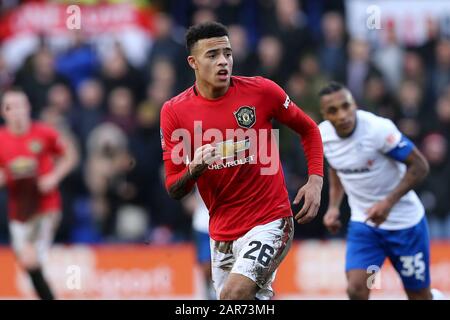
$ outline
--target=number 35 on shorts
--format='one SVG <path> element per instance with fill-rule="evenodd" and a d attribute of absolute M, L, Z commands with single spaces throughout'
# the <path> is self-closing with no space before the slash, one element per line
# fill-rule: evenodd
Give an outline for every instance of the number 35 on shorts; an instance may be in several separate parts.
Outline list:
<path fill-rule="evenodd" d="M 402 266 L 401 275 L 405 277 L 409 277 L 414 276 L 418 280 L 425 281 L 425 272 L 426 266 L 424 261 L 423 260 L 423 254 L 422 252 L 418 252 L 417 254 L 410 256 L 400 256 L 400 261 L 402 262 Z"/>

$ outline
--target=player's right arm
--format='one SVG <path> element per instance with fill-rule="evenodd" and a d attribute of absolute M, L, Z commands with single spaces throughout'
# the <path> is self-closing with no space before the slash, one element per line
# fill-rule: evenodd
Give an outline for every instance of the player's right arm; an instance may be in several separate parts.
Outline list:
<path fill-rule="evenodd" d="M 207 144 L 200 147 L 195 151 L 193 159 L 188 165 L 183 167 L 174 165 L 171 159 L 164 160 L 166 175 L 166 186 L 169 196 L 178 200 L 182 198 L 186 195 L 191 192 L 196 181 L 206 170 L 209 165 L 221 158 L 220 154 L 215 155 L 215 148 L 208 144 Z"/>
<path fill-rule="evenodd" d="M 174 131 L 178 129 L 182 129 L 179 124 L 176 116 L 173 112 L 170 102 L 166 102 L 162 108 L 160 121 L 161 125 L 161 141 L 163 152 L 163 156 L 165 172 L 165 185 L 170 197 L 179 200 L 192 191 L 197 179 L 207 170 L 208 165 L 220 159 L 220 155 L 215 153 L 215 148 L 208 144 L 202 146 L 195 150 L 192 161 L 188 161 L 179 158 L 179 152 L 172 152 L 175 147 L 183 141 L 178 138 L 175 138 Z"/>
<path fill-rule="evenodd" d="M 341 223 L 339 219 L 340 213 L 340 206 L 342 202 L 344 194 L 344 190 L 340 180 L 336 172 L 336 170 L 331 167 L 328 168 L 329 188 L 329 203 L 327 211 L 323 219 L 324 224 L 331 233 L 337 233 L 341 227 Z"/>

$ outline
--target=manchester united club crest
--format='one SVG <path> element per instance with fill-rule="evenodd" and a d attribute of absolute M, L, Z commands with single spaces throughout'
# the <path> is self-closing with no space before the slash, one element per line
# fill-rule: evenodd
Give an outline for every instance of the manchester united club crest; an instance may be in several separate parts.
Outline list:
<path fill-rule="evenodd" d="M 33 140 L 29 142 L 29 149 L 32 153 L 37 154 L 41 152 L 43 147 L 41 142 L 38 140 Z"/>
<path fill-rule="evenodd" d="M 236 119 L 239 126 L 245 128 L 250 128 L 255 124 L 256 120 L 256 116 L 255 107 L 245 106 L 241 106 L 238 110 L 234 112 L 234 115 Z"/>

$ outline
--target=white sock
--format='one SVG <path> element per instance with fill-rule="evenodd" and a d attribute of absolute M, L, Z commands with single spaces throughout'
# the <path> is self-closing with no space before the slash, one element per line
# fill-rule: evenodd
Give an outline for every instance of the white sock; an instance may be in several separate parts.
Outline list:
<path fill-rule="evenodd" d="M 431 291 L 433 301 L 434 300 L 445 300 L 446 298 L 444 294 L 440 291 L 436 289 L 433 288 L 429 291 Z"/>

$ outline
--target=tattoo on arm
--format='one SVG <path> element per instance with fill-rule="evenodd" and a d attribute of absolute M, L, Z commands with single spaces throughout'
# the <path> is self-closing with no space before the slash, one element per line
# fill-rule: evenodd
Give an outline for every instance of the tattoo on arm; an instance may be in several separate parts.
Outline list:
<path fill-rule="evenodd" d="M 192 181 L 195 178 L 190 174 L 189 170 L 185 170 L 187 171 L 182 175 L 183 176 L 179 179 L 170 187 L 169 192 L 170 197 L 174 198 L 174 199 L 178 200 L 182 198 L 191 191 L 186 189 L 186 187 L 188 183 Z"/>

